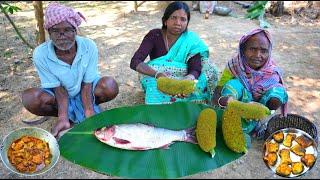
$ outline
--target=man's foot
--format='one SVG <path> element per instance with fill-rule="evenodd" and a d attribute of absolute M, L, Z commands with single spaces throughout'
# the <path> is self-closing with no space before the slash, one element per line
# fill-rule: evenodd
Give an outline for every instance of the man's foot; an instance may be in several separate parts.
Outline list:
<path fill-rule="evenodd" d="M 50 118 L 47 116 L 38 116 L 32 119 L 23 119 L 22 122 L 29 125 L 37 125 L 42 123 L 48 120 Z"/>

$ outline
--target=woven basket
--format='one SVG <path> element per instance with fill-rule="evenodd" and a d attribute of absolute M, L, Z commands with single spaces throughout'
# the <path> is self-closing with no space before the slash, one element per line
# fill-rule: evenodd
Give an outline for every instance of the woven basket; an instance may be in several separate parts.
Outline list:
<path fill-rule="evenodd" d="M 294 128 L 299 129 L 309 134 L 314 140 L 317 145 L 318 145 L 318 140 L 317 129 L 316 127 L 311 121 L 304 117 L 294 114 L 288 114 L 287 117 L 280 117 L 280 114 L 277 114 L 270 119 L 267 125 L 267 126 L 264 137 L 265 140 L 274 132 L 281 129 L 288 128 Z"/>

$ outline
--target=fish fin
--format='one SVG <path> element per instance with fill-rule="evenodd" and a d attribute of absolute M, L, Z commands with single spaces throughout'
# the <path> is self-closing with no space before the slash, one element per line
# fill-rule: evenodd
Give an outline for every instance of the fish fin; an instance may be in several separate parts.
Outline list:
<path fill-rule="evenodd" d="M 148 123 L 140 123 L 142 124 L 153 127 L 155 127 L 155 125 L 147 122 Z"/>
<path fill-rule="evenodd" d="M 169 149 L 169 146 L 173 143 L 169 143 L 169 144 L 164 145 L 159 148 L 168 149 Z"/>
<path fill-rule="evenodd" d="M 197 141 L 196 137 L 195 132 L 196 127 L 195 126 L 190 128 L 185 129 L 186 135 L 186 139 L 183 141 L 188 142 L 195 144 L 198 144 Z"/>
<path fill-rule="evenodd" d="M 132 143 L 130 141 L 118 138 L 114 137 L 113 136 L 113 140 L 118 144 L 127 144 Z"/>

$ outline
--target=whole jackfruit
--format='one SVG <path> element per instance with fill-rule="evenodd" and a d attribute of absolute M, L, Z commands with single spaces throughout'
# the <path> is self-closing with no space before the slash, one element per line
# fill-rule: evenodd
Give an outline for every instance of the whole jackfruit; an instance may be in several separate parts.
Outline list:
<path fill-rule="evenodd" d="M 214 149 L 216 146 L 216 135 L 217 117 L 216 113 L 213 109 L 209 108 L 205 108 L 207 109 L 202 110 L 199 115 L 197 120 L 196 131 L 196 135 L 198 143 L 201 149 L 206 152 L 210 152 L 212 159 L 215 155 L 215 153 Z"/>
<path fill-rule="evenodd" d="M 195 82 L 191 80 L 179 80 L 166 77 L 161 77 L 157 79 L 157 88 L 162 92 L 171 95 L 176 95 L 181 94 L 188 95 L 194 92 L 195 86 Z"/>
<path fill-rule="evenodd" d="M 254 102 L 252 103 L 244 103 L 237 100 L 233 100 L 229 102 L 228 103 L 227 107 L 225 110 L 223 114 L 222 127 L 223 136 L 226 144 L 230 149 L 236 152 L 240 153 L 244 152 L 245 153 L 247 151 L 246 146 L 246 139 L 244 134 L 242 130 L 242 125 L 241 120 L 242 118 L 246 119 L 250 119 L 259 120 L 265 118 L 269 115 L 271 114 L 269 109 L 265 106 L 262 104 Z"/>
<path fill-rule="evenodd" d="M 233 109 L 237 112 L 239 116 L 245 119 L 250 119 L 259 120 L 265 118 L 271 114 L 271 112 L 267 107 L 260 103 L 255 102 L 245 103 L 237 100 L 233 100 L 229 102 L 228 103 L 228 107 L 229 109 Z"/>
<path fill-rule="evenodd" d="M 223 136 L 225 143 L 229 149 L 238 153 L 246 153 L 247 151 L 246 147 L 246 143 L 244 134 L 242 130 L 241 122 L 241 118 L 236 110 L 227 106 L 227 107 L 223 113 L 222 118 L 222 130 Z"/>

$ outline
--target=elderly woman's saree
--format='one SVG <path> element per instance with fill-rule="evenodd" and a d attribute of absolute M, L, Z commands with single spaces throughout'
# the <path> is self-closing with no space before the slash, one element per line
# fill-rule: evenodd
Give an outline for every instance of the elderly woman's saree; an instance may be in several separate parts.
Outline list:
<path fill-rule="evenodd" d="M 142 87 L 145 92 L 145 104 L 165 104 L 182 101 L 189 101 L 199 103 L 210 103 L 213 92 L 217 84 L 218 77 L 218 73 L 217 69 L 214 65 L 210 63 L 209 58 L 209 53 L 208 48 L 198 35 L 191 31 L 187 31 L 182 34 L 171 48 L 167 54 L 158 58 L 151 60 L 147 64 L 159 72 L 164 72 L 169 75 L 170 78 L 180 79 L 187 75 L 187 63 L 190 58 L 199 53 L 201 57 L 202 70 L 200 75 L 197 81 L 195 90 L 192 94 L 185 98 L 178 98 L 165 94 L 161 92 L 157 89 L 157 83 L 155 78 L 153 77 L 142 75 L 140 76 L 140 80 Z"/>

